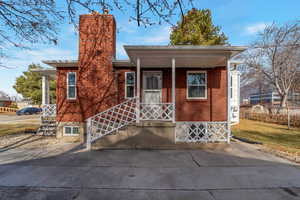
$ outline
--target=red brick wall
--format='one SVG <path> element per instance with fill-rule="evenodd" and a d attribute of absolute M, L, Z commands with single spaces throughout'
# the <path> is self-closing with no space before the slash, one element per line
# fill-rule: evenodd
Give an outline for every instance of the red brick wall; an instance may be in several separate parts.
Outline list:
<path fill-rule="evenodd" d="M 0 103 L 0 107 L 9 107 L 12 103 L 12 101 L 1 101 Z"/>
<path fill-rule="evenodd" d="M 78 122 L 83 120 L 80 111 L 79 107 L 77 106 L 79 103 L 79 99 L 73 100 L 68 100 L 67 97 L 67 73 L 70 72 L 77 72 L 76 74 L 78 77 L 78 68 L 73 67 L 75 68 L 57 68 L 57 82 L 56 95 L 57 115 L 57 121 L 74 121 Z"/>
<path fill-rule="evenodd" d="M 207 77 L 208 81 L 207 90 L 207 99 L 203 100 L 190 100 L 186 98 L 186 91 L 187 93 L 186 84 L 186 73 L 188 69 L 176 69 L 176 120 L 179 121 L 227 121 L 227 74 L 225 67 L 220 67 L 216 68 L 207 70 Z M 194 68 L 189 70 L 195 70 Z M 200 70 L 205 70 L 204 68 Z"/>
<path fill-rule="evenodd" d="M 67 68 L 60 68 L 57 73 L 58 85 L 57 98 L 58 104 L 58 112 L 57 121 L 75 121 L 79 122 L 83 121 L 89 117 L 102 111 L 118 103 L 117 100 L 117 85 L 114 71 L 113 73 L 112 61 L 115 57 L 116 47 L 116 27 L 114 18 L 112 15 L 92 14 L 80 16 L 79 38 L 79 65 L 77 73 L 77 100 L 71 102 L 66 100 L 66 79 L 65 79 Z"/>
<path fill-rule="evenodd" d="M 186 72 L 189 70 L 195 70 L 195 68 L 191 69 L 187 69 L 177 68 L 176 71 L 176 121 L 227 121 L 227 73 L 225 67 L 219 67 L 212 69 L 200 69 L 203 70 L 207 70 L 208 85 L 207 90 L 207 100 L 188 100 L 186 97 Z M 171 89 L 172 85 L 171 80 L 171 69 L 150 69 L 153 71 L 162 71 L 163 75 L 162 96 L 164 102 L 171 102 Z M 123 68 L 125 69 L 118 69 L 118 86 L 119 102 L 124 101 L 124 97 L 125 93 L 124 89 L 125 85 L 125 71 L 133 71 L 135 70 Z M 143 72 L 147 69 L 143 69 L 141 72 L 141 77 Z M 142 88 L 142 76 L 141 78 L 141 89 Z M 141 93 L 142 96 L 142 90 Z"/>

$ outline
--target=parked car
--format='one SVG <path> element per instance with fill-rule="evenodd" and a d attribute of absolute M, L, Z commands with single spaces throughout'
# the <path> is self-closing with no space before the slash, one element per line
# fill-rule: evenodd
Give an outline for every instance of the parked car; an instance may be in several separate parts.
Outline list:
<path fill-rule="evenodd" d="M 19 110 L 15 113 L 18 115 L 27 115 L 38 114 L 42 112 L 42 109 L 41 108 L 31 107 L 28 107 L 24 108 L 20 110 Z"/>

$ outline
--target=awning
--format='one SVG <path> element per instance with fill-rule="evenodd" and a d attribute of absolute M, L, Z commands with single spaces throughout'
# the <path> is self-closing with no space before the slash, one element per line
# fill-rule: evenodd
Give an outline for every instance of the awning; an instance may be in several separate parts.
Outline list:
<path fill-rule="evenodd" d="M 176 61 L 176 67 L 201 67 L 205 68 L 209 67 L 226 66 L 227 64 L 227 59 L 230 59 L 236 55 L 247 49 L 247 47 L 241 46 L 200 46 L 196 45 L 190 46 L 151 46 L 129 45 L 125 45 L 124 47 L 132 64 L 135 65 L 138 57 L 140 59 L 142 68 L 150 68 L 171 67 L 171 60 L 174 58 Z"/>
<path fill-rule="evenodd" d="M 31 69 L 30 71 L 39 73 L 43 76 L 48 76 L 52 78 L 55 78 L 56 76 L 56 69 L 54 68 L 41 68 L 39 69 Z"/>

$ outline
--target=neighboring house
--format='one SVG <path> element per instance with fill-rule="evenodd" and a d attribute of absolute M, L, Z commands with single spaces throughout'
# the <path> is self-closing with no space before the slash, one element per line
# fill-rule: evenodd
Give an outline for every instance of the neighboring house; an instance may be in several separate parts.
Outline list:
<path fill-rule="evenodd" d="M 8 107 L 12 104 L 12 100 L 10 99 L 8 95 L 7 95 L 3 92 L 0 91 L 0 107 Z"/>
<path fill-rule="evenodd" d="M 45 117 L 56 115 L 57 127 L 57 138 L 86 140 L 88 148 L 92 142 L 106 135 L 110 135 L 102 139 L 108 143 L 117 143 L 121 140 L 129 140 L 131 137 L 154 146 L 164 145 L 159 141 L 167 141 L 171 144 L 178 142 L 214 142 L 219 141 L 230 142 L 230 126 L 232 122 L 238 122 L 239 102 L 239 75 L 230 59 L 247 48 L 236 46 L 157 46 L 129 45 L 123 46 L 130 60 L 116 60 L 116 25 L 113 15 L 93 13 L 80 16 L 79 35 L 79 60 L 62 60 L 42 61 L 55 68 L 43 70 L 35 70 L 43 74 L 43 100 Z M 49 81 L 50 76 L 57 78 L 57 94 L 56 105 L 49 105 Z M 125 134 L 120 133 L 126 128 L 131 129 Z"/>
<path fill-rule="evenodd" d="M 261 104 L 268 105 L 280 105 L 281 99 L 278 93 L 279 92 L 274 92 L 270 91 L 270 92 L 259 93 L 251 94 L 249 97 L 249 101 L 251 105 Z M 300 105 L 300 93 L 295 92 L 291 91 L 289 94 L 288 99 L 288 103 L 291 105 Z"/>
<path fill-rule="evenodd" d="M 27 98 L 24 98 L 16 102 L 18 108 L 21 109 L 27 107 L 32 107 L 33 105 L 33 104 L 32 100 L 31 100 Z"/>

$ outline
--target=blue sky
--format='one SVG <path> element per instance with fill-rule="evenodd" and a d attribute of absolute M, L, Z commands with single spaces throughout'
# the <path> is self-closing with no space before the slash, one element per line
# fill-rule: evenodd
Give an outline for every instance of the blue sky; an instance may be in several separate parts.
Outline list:
<path fill-rule="evenodd" d="M 229 41 L 231 45 L 246 45 L 255 39 L 257 32 L 262 30 L 268 24 L 274 22 L 283 23 L 293 20 L 300 19 L 300 0 L 284 0 L 286 1 L 275 0 L 195 0 L 195 7 L 199 9 L 209 8 L 212 12 L 214 24 L 221 26 L 223 32 L 229 37 Z M 16 95 L 17 93 L 12 87 L 17 76 L 19 76 L 26 70 L 28 65 L 32 63 L 41 63 L 41 60 L 62 59 L 77 59 L 78 51 L 78 35 L 75 33 L 72 25 L 65 23 L 60 26 L 59 38 L 58 45 L 34 45 L 31 50 L 24 50 L 9 48 L 5 52 L 11 56 L 1 61 L 11 69 L 0 68 L 0 91 L 4 91 L 10 95 Z M 166 24 L 152 26 L 146 28 L 137 26 L 136 22 L 129 22 L 129 16 L 117 11 L 109 12 L 114 15 L 116 19 L 118 31 L 117 38 L 117 57 L 120 59 L 126 59 L 127 57 L 121 45 L 130 44 L 159 45 L 165 45 L 169 43 L 169 39 L 170 25 Z M 179 16 L 173 16 L 172 21 L 174 23 L 181 17 Z"/>

